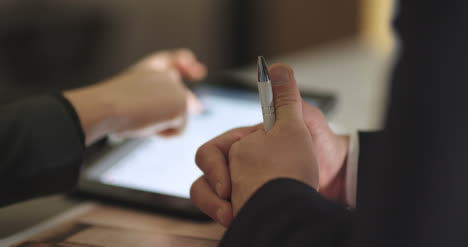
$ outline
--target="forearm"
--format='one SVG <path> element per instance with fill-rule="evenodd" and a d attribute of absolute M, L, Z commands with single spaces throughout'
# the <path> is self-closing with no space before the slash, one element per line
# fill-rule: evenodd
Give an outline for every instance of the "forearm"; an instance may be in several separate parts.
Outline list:
<path fill-rule="evenodd" d="M 0 153 L 0 206 L 30 198 L 69 190 L 76 184 L 84 150 L 83 135 L 77 116 L 65 99 L 60 96 L 41 96 L 22 101 L 0 108 Z"/>
<path fill-rule="evenodd" d="M 117 113 L 113 101 L 108 99 L 107 94 L 100 83 L 96 85 L 79 89 L 72 90 L 64 92 L 64 96 L 73 106 L 77 114 L 84 132 L 86 145 L 91 144 L 97 140 L 116 130 L 121 121 L 116 117 Z"/>

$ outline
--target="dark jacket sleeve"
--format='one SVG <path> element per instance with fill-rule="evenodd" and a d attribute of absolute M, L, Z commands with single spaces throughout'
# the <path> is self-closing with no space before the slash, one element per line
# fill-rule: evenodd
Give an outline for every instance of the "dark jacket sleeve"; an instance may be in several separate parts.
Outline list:
<path fill-rule="evenodd" d="M 318 192 L 309 186 L 295 180 L 287 179 L 277 179 L 266 184 L 250 199 L 239 213 L 226 233 L 220 245 L 224 247 L 233 246 L 253 246 L 257 247 L 264 246 L 272 247 L 277 246 L 341 246 L 347 238 L 347 234 L 351 221 L 351 213 L 343 207 L 320 196 Z"/>
<path fill-rule="evenodd" d="M 401 0 L 399 6 L 400 12 L 396 24 L 402 51 L 393 75 L 390 96 L 390 103 L 386 118 L 385 131 L 378 135 L 362 135 L 359 168 L 356 231 L 357 246 L 467 246 L 468 238 L 466 231 L 468 227 L 468 116 L 467 112 L 468 100 L 468 30 L 468 1 L 460 0 Z"/>
<path fill-rule="evenodd" d="M 468 0 L 401 0 L 399 6 L 399 16 L 395 25 L 400 37 L 401 53 L 393 74 L 388 112 L 386 118 L 385 130 L 380 137 L 372 134 L 362 135 L 359 167 L 357 209 L 351 214 L 351 223 L 347 223 L 348 215 L 333 204 L 325 201 L 312 190 L 279 182 L 272 182 L 260 190 L 248 203 L 235 220 L 222 242 L 223 246 L 333 246 L 330 236 L 334 234 L 337 240 L 346 239 L 344 246 L 416 246 L 420 247 L 445 246 L 468 246 L 468 210 L 468 68 Z M 350 226 L 346 238 L 340 233 L 345 226 Z M 306 205 L 303 209 L 299 204 Z"/>
<path fill-rule="evenodd" d="M 371 132 L 359 132 L 359 152 L 358 173 L 356 203 L 357 208 L 366 210 L 373 206 L 370 204 L 373 202 L 377 192 L 375 185 L 379 183 L 379 175 L 382 170 L 382 165 L 384 161 L 384 137 L 385 139 L 384 131 L 375 131 Z"/>
<path fill-rule="evenodd" d="M 362 195 L 360 200 L 367 208 L 358 208 L 360 215 L 359 220 L 362 227 L 361 239 L 367 239 L 365 246 L 468 246 L 468 192 L 468 116 L 467 112 L 468 100 L 468 0 L 409 0 L 400 2 L 400 12 L 396 23 L 402 52 L 394 72 L 384 135 L 382 142 L 384 151 L 379 158 L 383 161 L 365 165 L 370 170 L 369 174 L 375 177 L 373 182 L 363 186 L 373 186 L 375 191 L 371 196 Z"/>
<path fill-rule="evenodd" d="M 62 95 L 57 95 L 34 97 L 8 105 L 0 107 L 0 206 L 2 206 L 23 200 L 59 192 L 64 192 L 70 189 L 76 184 L 84 150 L 84 136 L 77 115 L 70 103 Z"/>

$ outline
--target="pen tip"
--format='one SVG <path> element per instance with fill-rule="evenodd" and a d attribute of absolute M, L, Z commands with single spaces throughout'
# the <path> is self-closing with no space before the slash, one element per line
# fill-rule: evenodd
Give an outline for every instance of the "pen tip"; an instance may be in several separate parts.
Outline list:
<path fill-rule="evenodd" d="M 258 81 L 261 82 L 265 82 L 270 80 L 268 71 L 268 67 L 266 63 L 265 58 L 262 56 L 258 56 L 257 66 L 258 74 Z"/>

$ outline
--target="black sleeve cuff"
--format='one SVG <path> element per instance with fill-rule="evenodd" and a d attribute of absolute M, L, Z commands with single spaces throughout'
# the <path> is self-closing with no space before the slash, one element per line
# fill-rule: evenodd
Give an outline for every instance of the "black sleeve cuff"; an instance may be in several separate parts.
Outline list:
<path fill-rule="evenodd" d="M 81 122 L 77 113 L 74 107 L 70 102 L 68 99 L 66 99 L 62 93 L 55 93 L 51 95 L 63 104 L 67 112 L 68 112 L 76 127 L 77 134 L 83 146 L 83 150 L 85 147 L 85 134 L 81 124 Z"/>
<path fill-rule="evenodd" d="M 0 206 L 36 197 L 68 191 L 74 188 L 77 183 L 85 148 L 83 133 L 75 112 L 66 99 L 59 95 L 50 96 L 35 97 L 19 101 L 1 108 L 2 121 L 0 123 Z"/>
<path fill-rule="evenodd" d="M 350 219 L 350 212 L 343 207 L 322 197 L 316 190 L 305 184 L 295 180 L 289 179 L 277 179 L 266 184 L 255 193 L 241 210 L 226 233 L 220 245 L 221 246 L 297 246 L 314 244 L 321 246 L 320 244 L 336 244 L 344 239 L 343 235 Z"/>

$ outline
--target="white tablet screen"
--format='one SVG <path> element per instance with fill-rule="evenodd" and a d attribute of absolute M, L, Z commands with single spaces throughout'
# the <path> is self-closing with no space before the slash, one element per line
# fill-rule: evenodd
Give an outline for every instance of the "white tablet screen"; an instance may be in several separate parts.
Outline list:
<path fill-rule="evenodd" d="M 144 144 L 120 160 L 111 168 L 102 173 L 99 179 L 103 183 L 186 198 L 189 198 L 190 185 L 202 174 L 194 162 L 195 153 L 200 146 L 214 137 L 228 130 L 238 127 L 256 124 L 262 121 L 262 115 L 257 93 L 240 90 L 232 90 L 209 88 L 205 87 L 196 91 L 202 101 L 205 109 L 202 114 L 190 116 L 185 132 L 180 136 L 169 138 L 152 137 Z"/>

